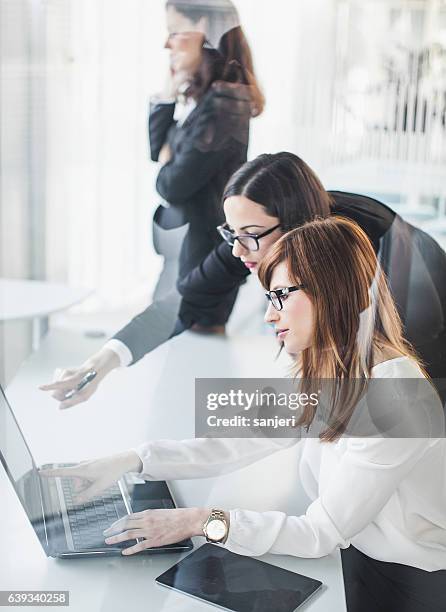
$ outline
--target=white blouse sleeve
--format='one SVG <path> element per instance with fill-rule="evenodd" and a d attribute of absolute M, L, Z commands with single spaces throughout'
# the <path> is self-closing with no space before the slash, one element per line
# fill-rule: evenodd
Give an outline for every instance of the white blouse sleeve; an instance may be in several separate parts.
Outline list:
<path fill-rule="evenodd" d="M 297 517 L 274 511 L 262 513 L 238 509 L 230 511 L 230 528 L 225 547 L 236 553 L 255 556 L 259 556 L 267 552 L 305 557 L 320 557 L 329 554 L 337 547 L 346 548 L 352 538 L 373 521 L 395 491 L 400 483 L 434 441 L 422 439 L 353 439 L 348 441 L 346 450 L 322 494 L 309 507 L 305 515 Z"/>
<path fill-rule="evenodd" d="M 131 352 L 129 348 L 121 341 L 117 339 L 113 338 L 106 342 L 103 348 L 111 350 L 117 354 L 121 367 L 126 367 L 130 365 L 133 361 L 133 357 Z"/>
<path fill-rule="evenodd" d="M 143 464 L 141 475 L 147 480 L 167 480 L 204 478 L 222 475 L 246 466 L 282 449 L 287 448 L 297 443 L 300 438 L 250 438 L 244 439 L 199 438 L 179 441 L 171 440 L 160 440 L 146 443 L 134 449 L 139 456 Z"/>

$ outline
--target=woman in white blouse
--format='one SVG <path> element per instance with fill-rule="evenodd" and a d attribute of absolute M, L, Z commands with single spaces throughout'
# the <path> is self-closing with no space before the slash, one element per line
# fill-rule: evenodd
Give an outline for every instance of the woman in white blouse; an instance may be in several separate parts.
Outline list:
<path fill-rule="evenodd" d="M 392 437 L 391 430 L 369 437 L 348 437 L 344 434 L 359 403 L 354 393 L 350 398 L 333 401 L 329 418 L 320 435 L 304 439 L 300 470 L 303 485 L 313 501 L 303 516 L 286 516 L 282 511 L 260 512 L 236 509 L 230 511 L 201 508 L 144 511 L 121 519 L 106 532 L 108 545 L 141 537 L 143 541 L 122 551 L 126 554 L 204 534 L 235 553 L 258 556 L 267 552 L 305 557 L 321 557 L 341 548 L 348 612 L 413 612 L 446 610 L 446 447 L 439 405 L 423 407 L 420 430 L 412 430 L 411 437 Z M 286 351 L 295 357 L 296 373 L 305 381 L 321 377 L 334 380 L 361 379 L 365 386 L 370 378 L 421 378 L 425 376 L 410 346 L 404 340 L 398 315 L 371 245 L 364 232 L 353 221 L 333 217 L 309 223 L 284 235 L 267 255 L 258 272 L 270 301 L 265 320 L 273 325 Z M 130 451 L 46 474 L 81 477 L 83 489 L 78 501 L 94 496 L 127 472 L 140 472 L 148 481 L 214 476 L 232 471 L 298 442 L 297 436 L 283 439 L 199 439 L 180 441 L 156 440 Z M 413 402 L 403 397 L 396 407 L 395 419 L 405 423 L 412 417 L 403 410 Z M 302 413 L 299 424 L 311 432 L 315 411 L 309 406 Z"/>

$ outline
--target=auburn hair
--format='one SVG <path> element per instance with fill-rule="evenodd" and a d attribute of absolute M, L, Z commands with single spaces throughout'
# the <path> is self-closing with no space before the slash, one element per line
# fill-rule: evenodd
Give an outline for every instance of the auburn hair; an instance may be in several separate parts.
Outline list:
<path fill-rule="evenodd" d="M 367 381 L 370 377 L 377 348 L 392 349 L 400 355 L 409 357 L 421 365 L 411 345 L 404 339 L 401 322 L 384 274 L 380 267 L 372 245 L 364 231 L 353 221 L 339 216 L 313 220 L 283 235 L 266 256 L 259 267 L 259 278 L 264 288 L 269 289 L 274 269 L 281 263 L 285 263 L 292 284 L 303 284 L 305 292 L 312 301 L 314 312 L 313 343 L 297 357 L 294 374 L 300 377 L 304 387 L 315 381 L 329 379 L 332 386 L 331 400 L 327 428 L 320 435 L 321 440 L 332 441 L 340 437 L 346 429 L 357 403 L 367 388 Z M 297 424 L 309 428 L 315 416 L 316 407 L 306 406 Z M 352 379 L 350 383 L 344 384 L 346 379 Z"/>

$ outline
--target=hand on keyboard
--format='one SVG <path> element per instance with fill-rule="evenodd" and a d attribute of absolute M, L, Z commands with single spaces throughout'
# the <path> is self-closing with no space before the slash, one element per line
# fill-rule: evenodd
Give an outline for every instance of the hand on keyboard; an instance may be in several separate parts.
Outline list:
<path fill-rule="evenodd" d="M 61 481 L 64 499 L 74 547 L 77 550 L 85 550 L 104 547 L 104 539 L 103 532 L 109 525 L 127 514 L 126 508 L 118 485 L 109 488 L 102 497 L 94 497 L 91 501 L 79 504 L 75 502 L 76 494 L 72 479 L 62 477 Z"/>
<path fill-rule="evenodd" d="M 104 531 L 105 544 L 117 546 L 124 542 L 137 539 L 141 541 L 126 548 L 122 551 L 122 555 L 131 555 L 153 547 L 158 547 L 179 542 L 196 535 L 203 535 L 202 527 L 210 513 L 210 509 L 190 508 L 175 509 L 161 509 L 147 510 L 131 514 L 118 520 L 108 529 Z"/>
<path fill-rule="evenodd" d="M 134 450 L 95 460 L 83 462 L 71 467 L 41 470 L 40 474 L 45 477 L 53 477 L 72 478 L 77 480 L 76 493 L 74 499 L 75 503 L 79 504 L 84 502 L 99 494 L 111 486 L 127 472 L 140 472 L 142 468 L 142 462 Z"/>

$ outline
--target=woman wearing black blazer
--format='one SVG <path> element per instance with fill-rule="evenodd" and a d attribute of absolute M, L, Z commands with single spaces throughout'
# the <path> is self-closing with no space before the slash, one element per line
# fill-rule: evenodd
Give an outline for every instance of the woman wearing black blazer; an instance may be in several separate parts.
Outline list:
<path fill-rule="evenodd" d="M 186 276 L 212 249 L 219 238 L 215 228 L 223 219 L 220 202 L 224 187 L 229 178 L 247 159 L 250 117 L 260 113 L 263 107 L 263 99 L 254 77 L 251 53 L 239 23 L 237 11 L 230 0 L 169 0 L 166 4 L 168 35 L 166 46 L 170 53 L 170 75 L 164 92 L 152 100 L 149 119 L 149 135 L 151 159 L 162 163 L 156 182 L 156 189 L 163 200 L 154 215 L 154 245 L 157 252 L 164 256 L 164 267 L 154 293 L 154 300 L 163 297 L 174 287 L 177 279 Z"/>

